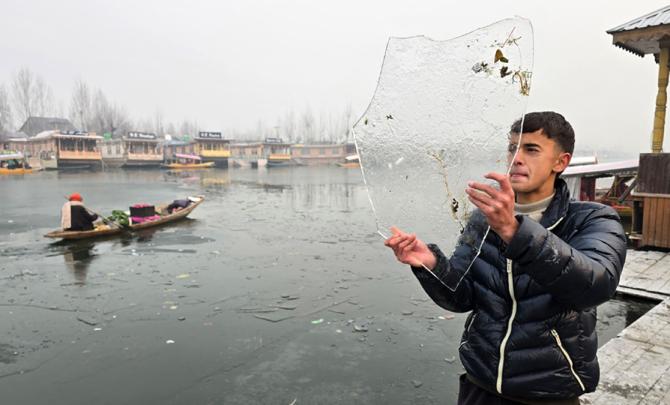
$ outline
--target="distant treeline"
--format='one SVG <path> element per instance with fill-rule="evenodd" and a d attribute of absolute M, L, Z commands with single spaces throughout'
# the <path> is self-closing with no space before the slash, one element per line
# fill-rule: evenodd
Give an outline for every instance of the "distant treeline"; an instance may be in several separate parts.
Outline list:
<path fill-rule="evenodd" d="M 73 83 L 69 105 L 61 98 L 57 99 L 48 83 L 38 74 L 25 67 L 14 73 L 7 84 L 0 82 L 0 134 L 17 132 L 28 117 L 33 116 L 69 118 L 77 129 L 104 134 L 108 133 L 117 138 L 129 131 L 141 131 L 152 132 L 162 137 L 168 134 L 174 137 L 196 136 L 199 131 L 222 131 L 226 138 L 242 140 L 255 140 L 270 137 L 279 137 L 293 143 L 316 143 L 320 142 L 337 143 L 350 140 L 350 130 L 354 117 L 350 104 L 342 112 L 334 115 L 322 113 L 316 116 L 308 105 L 299 115 L 290 109 L 282 116 L 277 118 L 274 124 L 268 124 L 260 119 L 254 129 L 242 130 L 236 129 L 204 128 L 195 120 L 172 121 L 163 116 L 159 108 L 151 117 L 133 118 L 124 106 L 108 98 L 102 89 L 91 86 L 81 78 Z"/>

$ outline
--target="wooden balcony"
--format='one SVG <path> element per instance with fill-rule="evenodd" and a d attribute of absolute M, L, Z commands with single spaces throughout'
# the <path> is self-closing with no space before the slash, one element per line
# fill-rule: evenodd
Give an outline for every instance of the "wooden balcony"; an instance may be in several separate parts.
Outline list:
<path fill-rule="evenodd" d="M 200 156 L 204 158 L 229 158 L 231 155 L 231 151 L 229 150 L 200 150 Z"/>
<path fill-rule="evenodd" d="M 58 153 L 58 158 L 62 160 L 102 160 L 102 155 L 100 151 L 72 151 L 60 150 Z"/>

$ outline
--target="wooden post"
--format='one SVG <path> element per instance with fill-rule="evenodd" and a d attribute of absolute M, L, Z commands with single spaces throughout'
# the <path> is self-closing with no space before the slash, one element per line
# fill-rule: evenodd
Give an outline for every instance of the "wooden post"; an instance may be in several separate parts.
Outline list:
<path fill-rule="evenodd" d="M 658 91 L 656 101 L 656 105 L 652 143 L 652 153 L 660 153 L 662 150 L 663 144 L 665 117 L 666 113 L 667 93 L 668 79 L 669 73 L 668 64 L 670 60 L 670 48 L 666 47 L 661 47 L 659 57 Z"/>

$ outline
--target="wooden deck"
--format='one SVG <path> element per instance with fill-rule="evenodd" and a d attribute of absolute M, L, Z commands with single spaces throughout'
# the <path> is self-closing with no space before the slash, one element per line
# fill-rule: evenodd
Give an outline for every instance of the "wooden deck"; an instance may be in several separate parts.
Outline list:
<path fill-rule="evenodd" d="M 586 395 L 582 399 L 583 404 L 613 405 L 618 404 L 670 404 L 670 254 L 661 252 L 647 252 L 629 251 L 628 256 L 620 284 L 619 292 L 640 297 L 663 300 L 654 308 L 624 330 L 614 339 L 605 344 L 598 352 L 601 369 L 601 380 L 596 392 Z"/>

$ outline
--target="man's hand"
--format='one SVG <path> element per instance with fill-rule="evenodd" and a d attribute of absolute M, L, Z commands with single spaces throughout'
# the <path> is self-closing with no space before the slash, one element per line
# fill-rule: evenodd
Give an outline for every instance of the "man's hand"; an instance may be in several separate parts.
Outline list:
<path fill-rule="evenodd" d="M 469 182 L 466 192 L 470 201 L 481 210 L 492 230 L 498 234 L 505 243 L 509 243 L 517 231 L 519 224 L 515 217 L 514 210 L 515 195 L 508 176 L 500 173 L 488 173 L 483 177 L 497 181 L 500 185 L 500 191 L 486 184 L 475 182 Z"/>
<path fill-rule="evenodd" d="M 425 243 L 415 237 L 417 235 L 405 233 L 392 226 L 391 230 L 393 235 L 386 240 L 384 244 L 392 249 L 398 261 L 416 267 L 421 267 L 425 266 L 431 270 L 435 267 L 437 261 L 435 256 Z"/>

